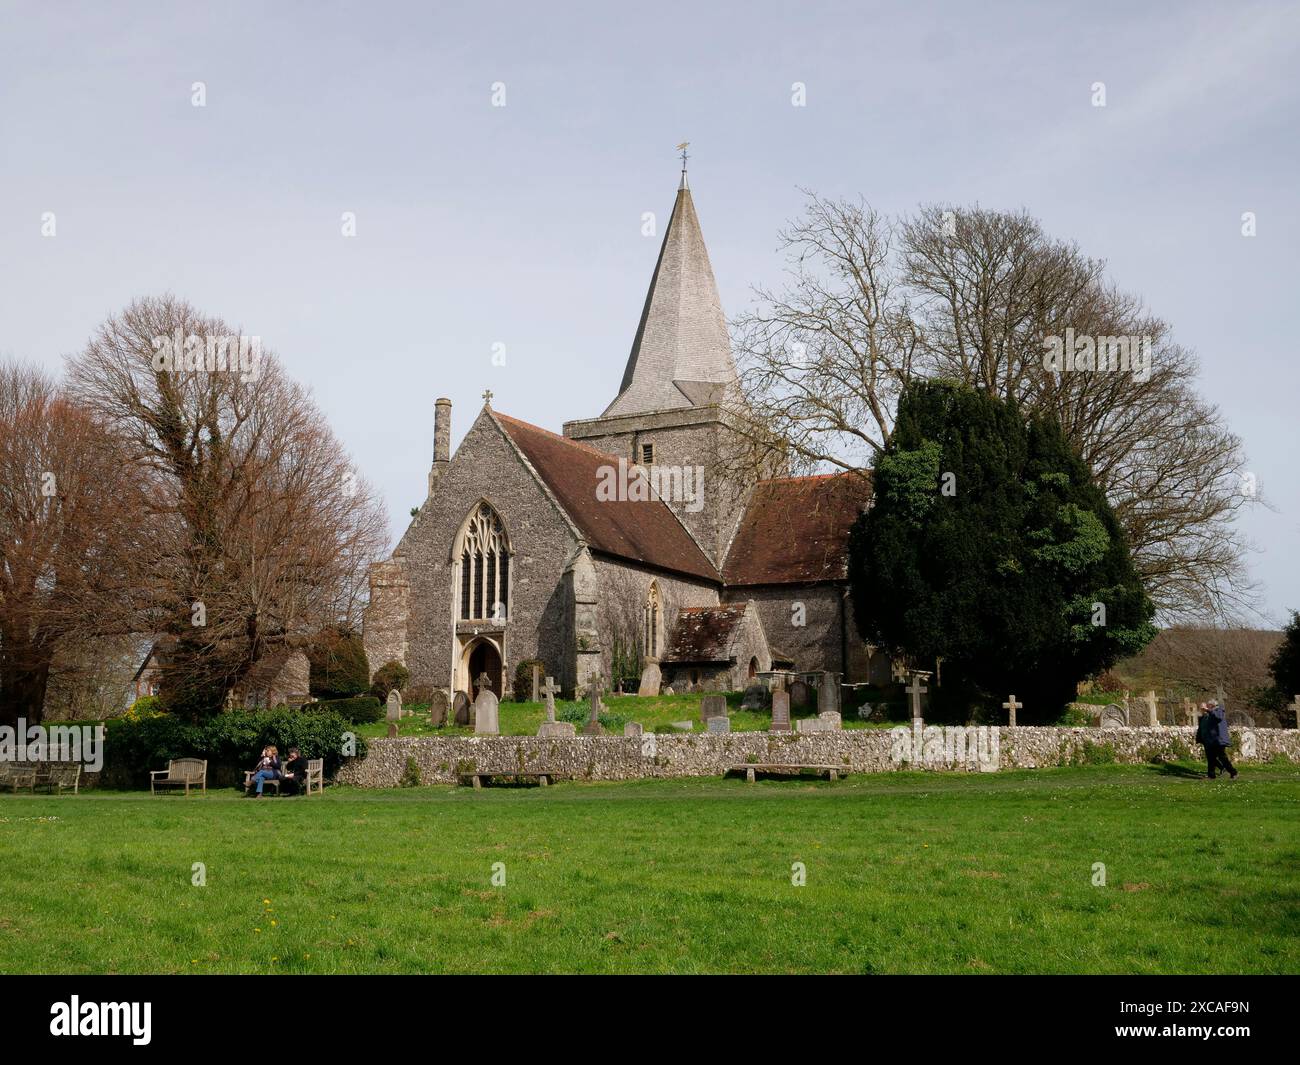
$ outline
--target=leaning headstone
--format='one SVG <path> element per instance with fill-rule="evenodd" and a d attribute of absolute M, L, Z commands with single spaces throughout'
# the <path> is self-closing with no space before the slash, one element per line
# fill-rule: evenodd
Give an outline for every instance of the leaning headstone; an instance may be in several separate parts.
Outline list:
<path fill-rule="evenodd" d="M 731 725 L 729 717 L 723 715 L 711 717 L 707 720 L 707 731 L 711 734 L 723 734 L 730 733 L 731 729 Z"/>
<path fill-rule="evenodd" d="M 1128 727 L 1128 711 L 1122 706 L 1112 702 L 1103 708 L 1100 720 L 1100 727 L 1104 729 L 1124 728 Z"/>
<path fill-rule="evenodd" d="M 708 694 L 701 699 L 700 712 L 701 721 L 706 722 L 714 716 L 727 716 L 726 698 L 723 694 Z"/>
<path fill-rule="evenodd" d="M 463 691 L 455 691 L 452 703 L 452 718 L 455 725 L 466 726 L 470 723 L 470 703 L 467 693 Z"/>
<path fill-rule="evenodd" d="M 803 708 L 807 706 L 809 699 L 809 686 L 801 679 L 797 679 L 790 685 L 789 690 L 791 705 L 796 708 Z"/>
<path fill-rule="evenodd" d="M 818 688 L 818 712 L 840 712 L 839 673 L 823 672 Z"/>
<path fill-rule="evenodd" d="M 765 700 L 766 690 L 760 683 L 754 683 L 745 688 L 741 705 L 741 709 L 762 709 Z"/>
<path fill-rule="evenodd" d="M 659 696 L 662 677 L 658 662 L 648 661 L 641 674 L 637 695 L 644 697 Z"/>
<path fill-rule="evenodd" d="M 627 738 L 641 738 L 643 734 L 643 726 L 637 722 L 627 722 L 624 728 L 624 736 Z"/>
<path fill-rule="evenodd" d="M 402 699 L 399 691 L 394 689 L 389 692 L 387 699 L 386 712 L 386 717 L 388 721 L 396 721 L 400 719 L 402 715 Z"/>
<path fill-rule="evenodd" d="M 488 685 L 483 685 L 480 689 L 473 707 L 474 715 L 474 729 L 476 734 L 493 735 L 499 735 L 499 700 Z"/>
<path fill-rule="evenodd" d="M 769 731 L 778 732 L 789 732 L 791 728 L 790 717 L 790 696 L 788 692 L 783 690 L 777 690 L 772 693 L 772 720 Z"/>
<path fill-rule="evenodd" d="M 434 689 L 430 701 L 430 724 L 434 727 L 442 727 L 446 722 L 448 714 L 449 704 L 447 694 L 441 689 Z"/>

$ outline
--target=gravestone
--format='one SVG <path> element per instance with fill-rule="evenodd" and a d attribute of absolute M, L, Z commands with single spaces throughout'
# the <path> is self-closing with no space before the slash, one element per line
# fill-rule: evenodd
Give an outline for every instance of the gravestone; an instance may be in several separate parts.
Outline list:
<path fill-rule="evenodd" d="M 643 734 L 643 726 L 637 722 L 627 722 L 624 728 L 624 736 L 627 738 L 641 738 Z"/>
<path fill-rule="evenodd" d="M 389 692 L 387 699 L 386 715 L 387 721 L 396 721 L 400 719 L 402 715 L 402 699 L 399 691 L 394 689 Z"/>
<path fill-rule="evenodd" d="M 452 701 L 452 718 L 455 725 L 466 726 L 470 723 L 470 703 L 467 693 L 463 691 L 456 691 Z"/>
<path fill-rule="evenodd" d="M 693 730 L 693 723 L 690 721 L 678 721 L 671 723 L 671 727 L 679 731 L 689 732 Z"/>
<path fill-rule="evenodd" d="M 637 695 L 645 697 L 659 696 L 662 678 L 660 668 L 657 662 L 648 660 L 641 674 Z"/>
<path fill-rule="evenodd" d="M 532 667 L 531 676 L 532 685 L 531 690 L 531 702 L 537 702 L 540 698 L 540 684 L 541 668 L 538 664 L 534 663 Z"/>
<path fill-rule="evenodd" d="M 448 697 L 442 689 L 435 689 L 432 694 L 430 702 L 430 722 L 433 727 L 442 727 L 446 722 L 448 714 Z"/>
<path fill-rule="evenodd" d="M 839 713 L 840 707 L 839 674 L 831 672 L 822 672 L 818 689 L 818 713 L 830 712 Z"/>
<path fill-rule="evenodd" d="M 601 735 L 604 731 L 599 722 L 599 714 L 604 709 L 601 700 L 601 694 L 604 688 L 603 676 L 599 674 L 591 674 L 588 685 L 590 704 L 590 714 L 587 722 L 583 730 L 584 735 L 592 736 Z"/>
<path fill-rule="evenodd" d="M 700 720 L 705 722 L 714 717 L 727 715 L 726 699 L 724 695 L 718 694 L 709 694 L 702 697 L 700 708 Z"/>
<path fill-rule="evenodd" d="M 789 693 L 783 690 L 777 690 L 772 693 L 772 720 L 769 731 L 776 732 L 789 732 L 791 728 L 790 717 L 790 698 Z"/>
<path fill-rule="evenodd" d="M 1300 695 L 1293 696 L 1297 728 L 1300 729 Z"/>
<path fill-rule="evenodd" d="M 891 675 L 894 683 L 901 684 L 907 679 L 907 672 L 905 667 L 900 661 L 893 661 L 891 664 Z"/>
<path fill-rule="evenodd" d="M 764 705 L 766 690 L 761 684 L 754 683 L 745 688 L 741 705 L 742 709 L 760 709 Z"/>
<path fill-rule="evenodd" d="M 390 721 L 387 726 L 387 734 L 388 738 L 398 738 L 398 726 L 396 722 Z"/>
<path fill-rule="evenodd" d="M 485 672 L 479 676 L 478 687 L 478 694 L 473 705 L 473 713 L 474 729 L 476 734 L 499 735 L 499 699 L 491 689 L 489 676 Z"/>
<path fill-rule="evenodd" d="M 1023 703 L 1017 702 L 1014 694 L 1011 694 L 1008 701 L 1003 703 L 1001 706 L 1009 711 L 1009 727 L 1013 728 L 1017 727 L 1017 718 L 1016 713 L 1018 709 L 1023 708 Z"/>
<path fill-rule="evenodd" d="M 809 686 L 801 679 L 796 679 L 789 687 L 790 702 L 793 707 L 798 708 L 803 708 L 807 706 L 809 699 Z"/>
<path fill-rule="evenodd" d="M 676 694 L 675 690 L 673 686 L 670 685 L 662 689 L 661 694 L 668 696 L 672 696 Z"/>
<path fill-rule="evenodd" d="M 928 692 L 928 688 L 922 685 L 920 675 L 913 673 L 912 682 L 905 690 L 911 698 L 912 706 L 912 720 L 917 721 L 922 720 L 921 696 Z"/>
<path fill-rule="evenodd" d="M 1229 725 L 1243 727 L 1254 728 L 1256 724 L 1253 716 L 1244 711 L 1236 710 L 1227 713 L 1227 720 Z"/>
<path fill-rule="evenodd" d="M 1128 727 L 1128 711 L 1122 706 L 1114 702 L 1104 707 L 1101 714 L 1100 727 L 1104 729 L 1123 728 Z"/>
<path fill-rule="evenodd" d="M 834 731 L 842 729 L 842 721 L 841 714 L 837 711 L 822 711 L 818 716 L 818 720 L 821 721 L 826 731 Z"/>
<path fill-rule="evenodd" d="M 1146 705 L 1147 715 L 1147 719 L 1146 723 L 1148 727 L 1156 727 L 1160 725 L 1158 714 L 1158 701 L 1154 690 L 1149 690 L 1144 699 Z"/>
<path fill-rule="evenodd" d="M 724 715 L 707 718 L 707 731 L 711 734 L 726 734 L 731 732 L 730 718 Z"/>
<path fill-rule="evenodd" d="M 1181 702 L 1180 719 L 1179 724 L 1186 726 L 1194 726 L 1196 718 L 1195 711 L 1191 700 L 1187 698 L 1183 698 Z"/>

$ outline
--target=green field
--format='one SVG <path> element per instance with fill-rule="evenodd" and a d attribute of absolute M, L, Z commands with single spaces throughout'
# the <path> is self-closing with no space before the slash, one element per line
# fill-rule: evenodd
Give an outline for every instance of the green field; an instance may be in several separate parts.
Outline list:
<path fill-rule="evenodd" d="M 88 791 L 78 797 L 0 796 L 0 972 L 97 973 L 647 972 L 1282 973 L 1300 971 L 1300 767 L 1277 763 L 1243 770 L 1238 781 L 1207 782 L 1188 765 L 1105 766 L 989 774 L 881 774 L 835 784 L 698 780 L 556 785 L 546 789 L 418 789 L 371 792 L 331 787 L 322 798 L 241 799 L 230 790 L 192 798 Z M 1106 864 L 1107 886 L 1091 885 L 1096 862 Z M 806 867 L 806 886 L 791 884 L 796 861 Z M 206 886 L 192 885 L 193 865 L 206 866 Z M 504 863 L 505 886 L 492 885 L 494 864 Z"/>

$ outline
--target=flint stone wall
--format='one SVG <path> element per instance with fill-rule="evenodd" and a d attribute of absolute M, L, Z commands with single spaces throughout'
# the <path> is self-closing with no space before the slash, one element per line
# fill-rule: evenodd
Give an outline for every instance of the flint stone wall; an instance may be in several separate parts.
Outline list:
<path fill-rule="evenodd" d="M 368 756 L 343 764 L 337 781 L 361 787 L 397 787 L 409 756 L 415 758 L 423 784 L 455 784 L 459 773 L 549 772 L 586 780 L 605 781 L 721 775 L 726 769 L 749 762 L 843 765 L 849 772 L 887 772 L 899 769 L 969 770 L 972 763 L 896 763 L 893 757 L 896 741 L 895 730 L 872 729 L 798 734 L 747 732 L 724 734 L 647 734 L 640 739 L 615 736 L 562 738 L 516 737 L 418 737 L 368 740 Z M 1107 729 L 1046 727 L 998 728 L 1000 769 L 1054 767 L 1093 760 L 1101 748 L 1103 759 L 1128 764 L 1201 756 L 1193 727 Z M 1268 762 L 1278 755 L 1300 764 L 1300 729 L 1233 729 L 1232 759 L 1242 762 Z M 1255 750 L 1247 757 L 1242 746 L 1249 741 Z"/>

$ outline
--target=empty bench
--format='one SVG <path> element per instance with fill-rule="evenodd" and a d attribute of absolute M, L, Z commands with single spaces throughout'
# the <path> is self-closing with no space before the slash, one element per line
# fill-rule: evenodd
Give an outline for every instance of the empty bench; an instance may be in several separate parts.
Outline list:
<path fill-rule="evenodd" d="M 846 766 L 822 764 L 792 764 L 782 763 L 750 764 L 733 765 L 723 776 L 733 773 L 744 773 L 747 783 L 754 783 L 758 773 L 774 776 L 800 776 L 811 773 L 819 778 L 825 777 L 830 781 L 836 781 L 851 772 Z"/>
<path fill-rule="evenodd" d="M 206 779 L 207 761 L 193 758 L 170 759 L 167 770 L 151 771 L 151 794 L 155 794 L 161 789 L 183 786 L 185 795 L 189 795 L 192 786 L 206 794 Z"/>
<path fill-rule="evenodd" d="M 493 771 L 489 772 L 471 772 L 458 774 L 461 785 L 470 785 L 477 790 L 493 778 L 513 778 L 519 782 L 534 781 L 540 786 L 547 786 L 549 783 L 568 778 L 567 776 L 547 771 Z"/>
<path fill-rule="evenodd" d="M 35 791 L 38 768 L 35 764 L 22 762 L 0 762 L 0 787 L 9 787 L 14 794 L 21 788 Z"/>

